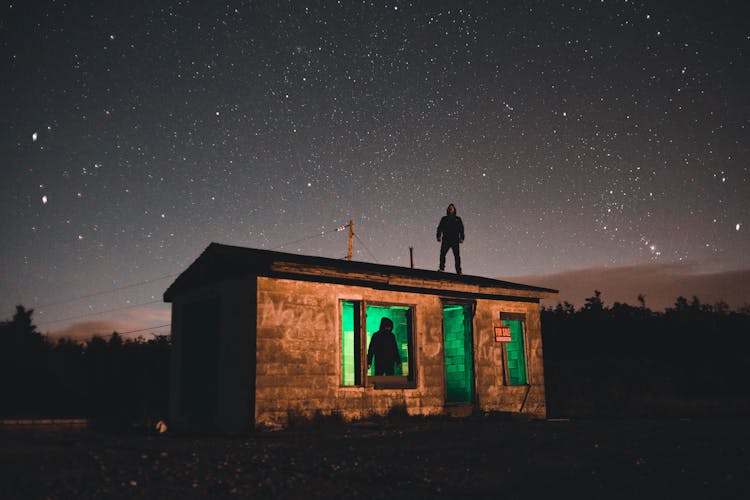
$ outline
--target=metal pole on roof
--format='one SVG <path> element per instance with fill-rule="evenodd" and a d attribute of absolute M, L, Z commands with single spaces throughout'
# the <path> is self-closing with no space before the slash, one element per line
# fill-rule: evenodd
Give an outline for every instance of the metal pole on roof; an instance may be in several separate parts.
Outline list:
<path fill-rule="evenodd" d="M 414 267 L 413 248 L 412 246 L 411 246 L 409 247 L 410 257 L 410 265 L 413 270 Z"/>
<path fill-rule="evenodd" d="M 354 226 L 355 224 L 354 220 L 350 220 L 348 225 L 349 229 L 348 247 L 347 260 L 352 261 L 353 251 Z"/>

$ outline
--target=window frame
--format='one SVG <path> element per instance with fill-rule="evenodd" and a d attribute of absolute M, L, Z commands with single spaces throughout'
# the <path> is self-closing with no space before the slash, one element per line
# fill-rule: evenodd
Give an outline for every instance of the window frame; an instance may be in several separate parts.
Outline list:
<path fill-rule="evenodd" d="M 505 312 L 501 311 L 499 315 L 501 323 L 506 320 L 513 320 L 521 322 L 523 335 L 523 341 L 521 346 L 524 358 L 524 369 L 525 383 L 521 384 L 511 384 L 508 354 L 507 347 L 507 343 L 503 343 L 502 347 L 503 367 L 503 385 L 510 387 L 522 387 L 530 385 L 529 381 L 528 346 L 526 313 L 510 312 Z"/>
<path fill-rule="evenodd" d="M 416 332 L 416 304 L 411 304 L 388 301 L 373 301 L 361 299 L 349 299 L 341 298 L 339 302 L 339 313 L 341 317 L 339 324 L 339 357 L 338 362 L 339 382 L 340 388 L 356 388 L 373 387 L 377 389 L 415 389 L 417 385 Z M 407 310 L 407 331 L 408 375 L 376 376 L 368 376 L 367 357 L 367 351 L 369 346 L 367 340 L 367 310 L 369 306 L 403 308 Z M 354 346 L 359 345 L 359 352 L 353 353 L 356 359 L 354 385 L 344 385 L 343 376 L 343 313 L 344 303 L 354 303 L 354 331 L 355 339 Z"/>
<path fill-rule="evenodd" d="M 355 388 L 362 387 L 362 377 L 364 374 L 362 369 L 361 342 L 361 337 L 358 333 L 361 327 L 363 317 L 361 312 L 363 300 L 359 299 L 340 299 L 338 309 L 340 318 L 339 323 L 339 335 L 338 344 L 339 348 L 338 365 L 338 374 L 339 386 L 345 388 Z M 345 384 L 344 381 L 344 316 L 343 312 L 345 303 L 350 303 L 354 305 L 352 332 L 353 332 L 352 347 L 354 351 L 353 355 L 354 367 L 353 365 L 354 377 L 353 384 Z M 359 352 L 356 351 L 359 346 Z"/>

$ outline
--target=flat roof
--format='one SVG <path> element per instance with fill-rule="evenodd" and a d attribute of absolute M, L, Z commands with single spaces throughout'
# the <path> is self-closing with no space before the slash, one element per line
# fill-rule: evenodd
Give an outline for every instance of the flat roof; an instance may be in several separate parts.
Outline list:
<path fill-rule="evenodd" d="M 274 251 L 211 243 L 193 263 L 175 279 L 163 295 L 164 302 L 171 302 L 179 295 L 224 281 L 234 280 L 249 276 L 260 276 L 342 284 L 392 290 L 471 298 L 493 298 L 537 301 L 541 298 L 556 298 L 558 290 L 515 283 L 472 275 L 458 275 L 451 273 L 314 256 L 301 255 Z"/>

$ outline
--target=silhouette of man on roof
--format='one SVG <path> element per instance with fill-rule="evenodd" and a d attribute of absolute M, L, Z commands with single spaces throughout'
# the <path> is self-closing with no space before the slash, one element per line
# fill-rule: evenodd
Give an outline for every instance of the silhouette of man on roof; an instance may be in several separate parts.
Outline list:
<path fill-rule="evenodd" d="M 463 243 L 465 238 L 464 226 L 461 218 L 456 215 L 456 210 L 455 206 L 452 202 L 447 208 L 446 215 L 442 217 L 437 228 L 437 241 L 441 243 L 439 266 L 439 271 L 444 271 L 445 267 L 445 258 L 449 249 L 453 250 L 456 272 L 458 275 L 462 275 L 459 245 Z"/>

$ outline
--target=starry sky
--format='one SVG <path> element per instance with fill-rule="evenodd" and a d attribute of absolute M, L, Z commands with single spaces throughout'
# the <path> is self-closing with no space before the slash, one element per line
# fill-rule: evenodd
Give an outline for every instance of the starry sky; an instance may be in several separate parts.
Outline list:
<path fill-rule="evenodd" d="M 59 334 L 126 331 L 169 324 L 169 307 L 161 303 L 161 293 L 212 242 L 339 258 L 346 256 L 347 235 L 334 229 L 355 220 L 355 260 L 409 266 L 409 246 L 414 247 L 415 267 L 436 270 L 439 249 L 434 230 L 448 203 L 455 203 L 468 233 L 462 251 L 464 273 L 496 278 L 535 277 L 565 294 L 565 283 L 543 279 L 576 271 L 601 272 L 604 290 L 608 269 L 668 269 L 693 276 L 735 274 L 750 268 L 750 11 L 742 1 L 671 2 L 653 1 L 327 1 L 125 2 L 83 1 L 5 2 L 0 13 L 2 64 L 0 151 L 0 317 L 10 317 L 17 303 L 33 308 L 41 331 Z"/>

